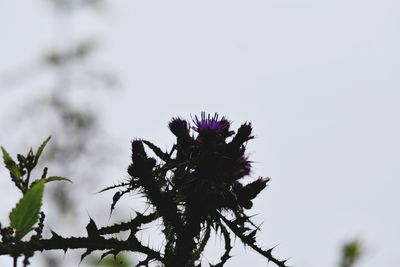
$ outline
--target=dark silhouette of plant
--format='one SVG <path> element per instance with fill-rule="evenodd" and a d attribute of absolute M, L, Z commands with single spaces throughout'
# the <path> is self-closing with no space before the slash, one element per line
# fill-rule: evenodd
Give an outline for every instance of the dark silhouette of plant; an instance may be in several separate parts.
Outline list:
<path fill-rule="evenodd" d="M 28 265 L 29 259 L 35 251 L 59 249 L 86 249 L 81 259 L 97 250 L 103 251 L 102 259 L 108 255 L 116 255 L 124 250 L 141 253 L 147 257 L 136 266 L 148 266 L 152 263 L 168 267 L 179 267 L 200 266 L 202 254 L 212 231 L 222 234 L 225 244 L 225 250 L 218 263 L 209 265 L 215 267 L 224 265 L 230 257 L 231 237 L 235 236 L 247 245 L 278 266 L 286 267 L 286 261 L 276 259 L 272 254 L 272 249 L 265 250 L 256 244 L 256 234 L 259 229 L 244 211 L 252 207 L 252 201 L 267 185 L 269 178 L 259 178 L 248 184 L 242 184 L 241 179 L 251 173 L 251 163 L 246 154 L 246 143 L 253 138 L 251 123 L 245 123 L 235 132 L 230 129 L 231 123 L 224 117 L 202 113 L 200 118 L 194 117 L 192 126 L 188 121 L 175 117 L 169 124 L 169 128 L 176 137 L 176 143 L 169 152 L 165 152 L 149 141 L 142 139 L 132 140 L 132 162 L 128 168 L 129 178 L 120 183 L 101 190 L 101 192 L 116 189 L 111 206 L 111 212 L 123 195 L 134 192 L 144 196 L 150 208 L 144 213 L 138 213 L 132 220 L 109 226 L 98 228 L 92 218 L 87 226 L 87 237 L 62 237 L 52 231 L 52 238 L 46 239 L 42 237 L 44 214 L 40 212 L 44 183 L 68 179 L 56 176 L 47 177 L 47 167 L 40 178 L 30 183 L 30 174 L 49 139 L 44 142 L 35 154 L 31 150 L 26 157 L 19 155 L 17 164 L 3 148 L 4 161 L 13 182 L 24 195 L 10 214 L 10 226 L 1 229 L 0 255 L 9 255 L 14 257 L 16 267 L 18 257 L 25 255 L 24 266 Z M 164 247 L 157 251 L 139 241 L 137 234 L 143 226 L 155 221 L 161 223 L 165 240 Z M 107 236 L 125 231 L 129 232 L 128 238 L 122 240 Z M 29 239 L 21 239 L 28 233 L 36 231 Z M 154 157 L 147 155 L 145 147 L 151 151 Z"/>

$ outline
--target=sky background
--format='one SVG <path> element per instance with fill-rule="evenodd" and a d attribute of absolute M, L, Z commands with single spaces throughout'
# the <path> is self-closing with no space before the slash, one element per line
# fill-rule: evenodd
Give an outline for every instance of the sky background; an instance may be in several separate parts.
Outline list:
<path fill-rule="evenodd" d="M 112 143 L 122 149 L 114 168 L 113 177 L 122 177 L 129 160 L 129 141 L 135 137 L 144 137 L 166 148 L 172 144 L 173 138 L 166 126 L 172 116 L 190 117 L 203 111 L 225 115 L 238 127 L 242 122 L 251 121 L 257 138 L 247 145 L 254 164 L 253 177 L 268 176 L 272 178 L 270 185 L 257 199 L 253 213 L 258 213 L 256 220 L 263 223 L 258 243 L 268 248 L 279 244 L 274 254 L 280 258 L 290 258 L 289 265 L 301 267 L 337 267 L 340 246 L 349 239 L 358 238 L 362 240 L 365 252 L 359 267 L 395 266 L 399 263 L 400 223 L 400 138 L 400 2 L 392 0 L 280 1 L 208 1 L 119 1 L 106 2 L 97 12 L 85 9 L 75 14 L 65 35 L 75 38 L 96 34 L 101 50 L 95 57 L 96 65 L 112 69 L 120 79 L 121 89 L 112 94 L 100 93 L 85 100 L 88 106 L 96 107 Z M 0 1 L 0 74 L 29 64 L 34 70 L 38 52 L 55 42 L 62 44 L 66 37 L 60 31 L 59 23 L 46 1 Z M 3 120 L 23 102 L 38 94 L 36 89 L 47 88 L 52 81 L 51 75 L 47 74 L 10 87 L 0 81 L 0 115 Z M 249 250 L 244 251 L 237 241 L 234 256 L 226 266 L 265 266 L 265 260 Z M 18 197 L 5 193 L 11 185 L 1 181 L 5 209 L 0 210 L 2 223 Z M 17 144 L 9 144 L 9 136 L 0 132 L 0 143 L 16 153 Z"/>

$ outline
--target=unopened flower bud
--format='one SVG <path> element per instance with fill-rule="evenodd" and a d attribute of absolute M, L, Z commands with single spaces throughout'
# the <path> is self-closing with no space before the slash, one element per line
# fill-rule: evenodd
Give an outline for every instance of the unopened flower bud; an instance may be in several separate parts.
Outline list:
<path fill-rule="evenodd" d="M 246 124 L 242 124 L 239 128 L 236 135 L 234 137 L 232 141 L 232 143 L 238 145 L 238 146 L 251 139 L 255 137 L 251 135 L 252 129 L 251 123 L 244 123 Z"/>
<path fill-rule="evenodd" d="M 190 129 L 188 125 L 187 121 L 180 118 L 173 118 L 170 122 L 168 126 L 172 133 L 179 138 L 185 137 L 189 135 L 189 131 Z"/>

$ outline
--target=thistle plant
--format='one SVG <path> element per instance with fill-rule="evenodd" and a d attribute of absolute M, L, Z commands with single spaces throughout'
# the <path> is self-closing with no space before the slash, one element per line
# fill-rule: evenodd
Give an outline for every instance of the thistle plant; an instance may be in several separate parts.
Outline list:
<path fill-rule="evenodd" d="M 202 266 L 203 253 L 213 231 L 222 236 L 224 243 L 224 251 L 218 262 L 209 266 L 221 267 L 231 258 L 232 238 L 235 237 L 273 263 L 281 267 L 287 267 L 285 260 L 279 260 L 272 255 L 272 249 L 262 249 L 256 242 L 256 237 L 259 227 L 253 223 L 245 211 L 252 208 L 252 201 L 267 185 L 269 178 L 261 177 L 247 184 L 242 183 L 242 179 L 251 173 L 251 163 L 246 152 L 246 143 L 253 138 L 251 123 L 243 123 L 235 133 L 231 128 L 231 122 L 224 117 L 202 113 L 200 117 L 195 116 L 190 122 L 181 118 L 173 118 L 169 124 L 169 129 L 176 137 L 176 142 L 169 151 L 164 151 L 150 141 L 143 139 L 135 139 L 131 142 L 132 162 L 128 168 L 128 178 L 119 183 L 106 188 L 100 191 L 115 190 L 111 205 L 111 213 L 124 195 L 135 193 L 143 196 L 149 208 L 143 213 L 137 212 L 135 217 L 129 221 L 99 228 L 92 218 L 88 224 L 86 237 L 64 237 L 53 232 L 51 237 L 46 239 L 41 236 L 44 223 L 44 213 L 40 212 L 44 183 L 51 181 L 68 179 L 56 176 L 47 178 L 47 168 L 44 169 L 42 177 L 30 183 L 29 178 L 30 169 L 36 166 L 37 161 L 47 141 L 42 145 L 34 157 L 35 164 L 27 168 L 27 163 L 32 161 L 33 151 L 26 157 L 18 156 L 19 164 L 15 163 L 3 148 L 4 161 L 13 182 L 23 192 L 23 197 L 10 214 L 10 226 L 1 228 L 0 255 L 8 255 L 14 257 L 16 263 L 18 257 L 25 256 L 24 266 L 29 264 L 29 258 L 37 251 L 60 249 L 65 251 L 69 249 L 86 249 L 80 260 L 97 250 L 103 251 L 101 259 L 109 255 L 117 255 L 124 250 L 144 254 L 145 258 L 135 266 L 150 266 L 181 267 Z M 161 225 L 164 238 L 163 247 L 157 251 L 139 240 L 138 235 L 144 225 L 156 222 Z M 128 231 L 129 237 L 121 240 L 108 235 Z M 29 218 L 29 222 L 20 227 L 16 222 L 26 221 L 22 218 Z M 23 238 L 29 232 L 33 233 L 29 239 Z M 33 198 L 36 202 L 32 207 Z M 28 174 L 26 178 L 21 177 Z"/>

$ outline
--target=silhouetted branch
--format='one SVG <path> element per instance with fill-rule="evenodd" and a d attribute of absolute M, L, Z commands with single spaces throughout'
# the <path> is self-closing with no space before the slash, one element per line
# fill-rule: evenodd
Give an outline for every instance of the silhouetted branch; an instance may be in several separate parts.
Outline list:
<path fill-rule="evenodd" d="M 136 239 L 132 239 L 125 241 L 118 240 L 114 238 L 107 239 L 102 237 L 95 238 L 85 237 L 75 237 L 65 238 L 58 236 L 54 236 L 51 238 L 32 241 L 21 241 L 14 243 L 6 243 L 0 242 L 0 255 L 7 255 L 18 256 L 28 254 L 39 251 L 50 250 L 62 250 L 66 251 L 69 249 L 85 249 L 89 251 L 102 250 L 130 251 L 143 253 L 158 261 L 162 262 L 163 260 L 161 255 L 157 252 L 149 248 L 144 246 Z"/>

